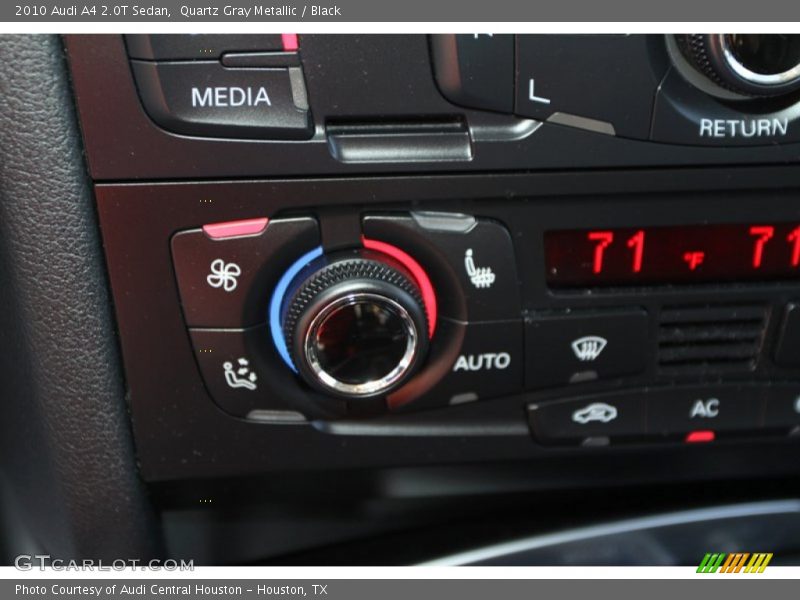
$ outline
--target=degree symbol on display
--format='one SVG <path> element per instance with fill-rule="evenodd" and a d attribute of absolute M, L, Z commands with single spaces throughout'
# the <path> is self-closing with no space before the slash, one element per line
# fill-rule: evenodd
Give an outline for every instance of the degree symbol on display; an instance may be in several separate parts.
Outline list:
<path fill-rule="evenodd" d="M 683 259 L 688 265 L 690 270 L 695 271 L 703 262 L 705 257 L 705 253 L 701 251 L 691 251 L 687 252 L 683 255 Z"/>

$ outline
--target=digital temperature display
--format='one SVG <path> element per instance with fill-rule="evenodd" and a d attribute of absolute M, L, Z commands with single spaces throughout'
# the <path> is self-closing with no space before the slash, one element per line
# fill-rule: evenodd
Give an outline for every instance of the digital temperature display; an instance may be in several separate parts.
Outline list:
<path fill-rule="evenodd" d="M 552 287 L 581 287 L 767 280 L 800 278 L 800 222 L 777 224 L 764 223 L 746 224 L 551 231 L 544 234 L 547 284 Z"/>

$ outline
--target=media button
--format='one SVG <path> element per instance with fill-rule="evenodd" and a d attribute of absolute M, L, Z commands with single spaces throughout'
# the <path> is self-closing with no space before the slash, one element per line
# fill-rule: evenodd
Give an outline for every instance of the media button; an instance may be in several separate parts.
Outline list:
<path fill-rule="evenodd" d="M 146 111 L 155 122 L 169 131 L 191 135 L 244 138 L 285 139 L 306 139 L 312 136 L 313 129 L 302 73 L 300 67 L 245 69 L 227 68 L 216 62 L 155 63 L 131 60 L 137 85 Z"/>

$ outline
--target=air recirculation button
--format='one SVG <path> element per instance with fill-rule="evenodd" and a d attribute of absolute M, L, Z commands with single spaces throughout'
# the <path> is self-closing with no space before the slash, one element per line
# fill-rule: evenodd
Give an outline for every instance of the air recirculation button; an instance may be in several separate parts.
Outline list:
<path fill-rule="evenodd" d="M 405 383 L 424 361 L 428 344 L 428 319 L 421 293 L 413 277 L 402 265 L 393 263 L 368 251 L 357 250 L 338 255 L 319 257 L 297 275 L 285 296 L 282 323 L 286 346 L 297 371 L 310 386 L 325 393 L 351 399 L 368 398 L 385 395 Z"/>

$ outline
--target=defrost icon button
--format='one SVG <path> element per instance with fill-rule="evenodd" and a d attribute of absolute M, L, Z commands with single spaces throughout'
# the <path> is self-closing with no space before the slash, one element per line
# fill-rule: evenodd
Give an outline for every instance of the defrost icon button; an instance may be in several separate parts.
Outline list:
<path fill-rule="evenodd" d="M 526 336 L 527 388 L 538 388 L 570 384 L 642 373 L 646 368 L 650 351 L 647 313 L 643 309 L 634 308 L 591 312 L 547 313 L 531 317 L 526 323 L 527 329 Z"/>

